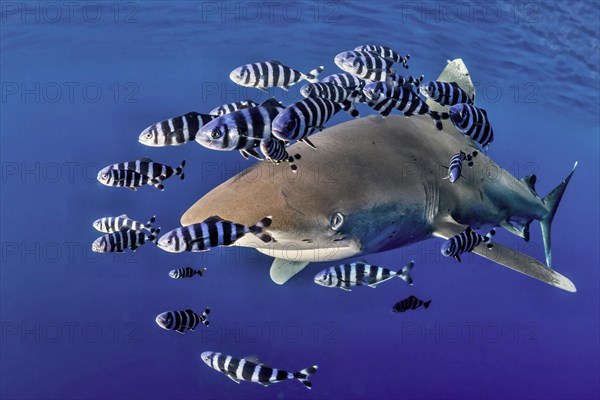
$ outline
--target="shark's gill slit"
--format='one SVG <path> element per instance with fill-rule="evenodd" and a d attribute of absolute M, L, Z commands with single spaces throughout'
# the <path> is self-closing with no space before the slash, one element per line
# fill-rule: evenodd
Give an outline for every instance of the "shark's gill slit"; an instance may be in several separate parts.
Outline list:
<path fill-rule="evenodd" d="M 341 213 L 339 212 L 335 212 L 331 218 L 330 223 L 330 228 L 335 231 L 338 231 L 343 225 L 345 220 L 345 216 Z"/>

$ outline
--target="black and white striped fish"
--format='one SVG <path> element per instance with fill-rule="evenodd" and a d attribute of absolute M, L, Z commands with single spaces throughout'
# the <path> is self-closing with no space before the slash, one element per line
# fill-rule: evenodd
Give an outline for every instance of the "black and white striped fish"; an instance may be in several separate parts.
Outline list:
<path fill-rule="evenodd" d="M 220 116 L 236 111 L 247 108 L 255 107 L 260 105 L 251 100 L 243 100 L 245 101 L 236 102 L 225 104 L 215 108 L 208 113 L 211 115 Z"/>
<path fill-rule="evenodd" d="M 473 100 L 469 96 L 456 82 L 448 82 L 432 81 L 425 84 L 420 87 L 421 92 L 425 92 L 425 94 L 441 105 L 444 106 L 450 106 L 461 103 L 473 104 Z"/>
<path fill-rule="evenodd" d="M 182 311 L 172 311 L 164 312 L 158 315 L 155 320 L 160 327 L 166 330 L 173 330 L 179 333 L 183 334 L 185 330 L 195 331 L 193 330 L 201 323 L 208 327 L 209 323 L 206 316 L 210 313 L 210 309 L 207 307 L 201 315 L 199 315 L 191 309 L 189 309 Z"/>
<path fill-rule="evenodd" d="M 110 233 L 108 233 L 96 239 L 92 244 L 92 250 L 95 252 L 115 252 L 119 253 L 124 252 L 124 250 L 128 248 L 134 251 L 146 242 L 152 242 L 156 243 L 157 234 L 160 232 L 160 228 L 157 228 L 154 233 L 150 234 L 141 231 L 127 230 Z"/>
<path fill-rule="evenodd" d="M 372 53 L 366 53 L 366 54 L 359 56 L 347 58 L 341 63 L 340 68 L 345 71 L 350 73 L 360 78 L 372 81 L 386 81 L 390 75 L 394 74 L 395 70 L 392 68 L 393 62 Z"/>
<path fill-rule="evenodd" d="M 486 148 L 494 140 L 494 135 L 486 110 L 474 106 L 469 104 L 461 103 L 450 107 L 449 114 L 451 120 L 455 127 L 462 133 L 470 137 L 484 148 Z"/>
<path fill-rule="evenodd" d="M 366 81 L 355 76 L 347 72 L 341 72 L 343 73 L 338 73 L 330 75 L 320 80 L 321 83 L 332 83 L 339 86 L 346 87 L 354 88 L 359 87 L 363 87 L 366 83 Z"/>
<path fill-rule="evenodd" d="M 404 312 L 408 310 L 414 310 L 422 306 L 426 309 L 430 306 L 431 300 L 425 301 L 419 299 L 412 295 L 407 298 L 398 302 L 393 306 L 392 311 L 396 313 L 400 312 Z"/>
<path fill-rule="evenodd" d="M 228 246 L 232 244 L 247 233 L 252 233 L 264 242 L 269 242 L 274 239 L 264 230 L 272 223 L 271 215 L 266 217 L 251 227 L 225 220 L 217 216 L 213 216 L 200 223 L 178 228 L 167 233 L 158 240 L 158 247 L 166 251 L 173 253 L 177 253 L 189 251 L 194 252 L 206 251 L 213 247 L 220 246 Z"/>
<path fill-rule="evenodd" d="M 216 115 L 208 115 L 195 112 L 189 112 L 189 113 L 171 118 L 154 124 L 146 128 L 139 136 L 138 141 L 142 144 L 152 147 L 175 146 L 182 145 L 194 139 L 199 129 L 207 123 L 216 118 Z"/>
<path fill-rule="evenodd" d="M 448 179 L 452 184 L 460 178 L 462 170 L 462 165 L 463 161 L 467 161 L 469 167 L 473 165 L 473 158 L 477 156 L 478 152 L 476 151 L 470 154 L 467 154 L 461 151 L 451 158 L 449 167 L 448 168 L 448 176 L 442 179 Z"/>
<path fill-rule="evenodd" d="M 293 156 L 290 156 L 285 147 L 285 143 L 280 140 L 272 137 L 269 137 L 262 140 L 260 144 L 260 149 L 266 160 L 270 161 L 274 164 L 280 164 L 278 163 L 288 162 L 293 172 L 297 172 L 298 168 L 294 161 L 301 158 L 300 153 Z"/>
<path fill-rule="evenodd" d="M 314 145 L 308 140 L 308 136 L 324 128 L 324 124 L 339 111 L 343 109 L 350 112 L 354 98 L 358 92 L 355 91 L 353 95 L 342 103 L 337 103 L 325 98 L 315 97 L 308 97 L 289 106 L 278 114 L 272 124 L 272 133 L 274 137 L 285 142 L 292 141 L 302 141 L 314 148 Z"/>
<path fill-rule="evenodd" d="M 184 267 L 186 268 L 181 268 L 172 270 L 169 272 L 169 276 L 174 279 L 190 278 L 196 275 L 200 276 L 201 278 L 206 270 L 206 268 L 194 269 L 190 267 Z"/>
<path fill-rule="evenodd" d="M 130 219 L 125 213 L 116 217 L 105 217 L 98 219 L 93 222 L 93 227 L 100 232 L 109 233 L 117 232 L 123 230 L 129 230 L 140 231 L 144 229 L 153 234 L 156 230 L 152 226 L 156 219 L 154 215 L 147 223 L 143 223 Z"/>
<path fill-rule="evenodd" d="M 316 83 L 310 83 L 302 87 L 300 91 L 304 97 L 318 97 L 325 98 L 337 103 L 342 103 L 348 100 L 351 102 L 346 105 L 351 116 L 358 117 L 360 113 L 355 108 L 353 103 L 362 91 L 362 86 L 354 87 L 345 87 L 337 85 L 333 83 L 325 83 L 320 82 Z"/>
<path fill-rule="evenodd" d="M 398 272 L 359 261 L 340 265 L 328 268 L 318 273 L 314 278 L 314 282 L 322 286 L 329 287 L 337 287 L 344 290 L 350 291 L 352 287 L 365 285 L 374 288 L 379 284 L 396 276 L 411 285 L 413 281 L 409 273 L 415 263 L 412 261 L 407 264 Z"/>
<path fill-rule="evenodd" d="M 164 187 L 158 179 L 152 179 L 146 176 L 131 170 L 112 170 L 106 171 L 108 172 L 99 171 L 97 178 L 99 182 L 107 186 L 118 187 L 125 187 L 135 191 L 141 186 L 148 185 L 152 186 L 162 191 Z"/>
<path fill-rule="evenodd" d="M 271 61 L 248 64 L 239 67 L 233 70 L 230 74 L 230 79 L 237 84 L 247 87 L 254 87 L 264 91 L 268 88 L 273 87 L 279 87 L 285 90 L 301 80 L 306 80 L 310 82 L 317 82 L 317 76 L 324 70 L 323 66 L 314 69 L 308 74 L 304 74 L 287 66 L 276 60 Z"/>
<path fill-rule="evenodd" d="M 467 252 L 472 252 L 473 249 L 481 243 L 486 243 L 489 250 L 493 247 L 493 245 L 490 240 L 495 233 L 495 229 L 493 229 L 485 236 L 480 235 L 469 226 L 465 231 L 448 239 L 441 247 L 441 252 L 443 256 L 456 258 L 455 259 L 461 263 L 460 254 Z"/>
<path fill-rule="evenodd" d="M 251 156 L 261 159 L 255 148 L 259 146 L 261 140 L 271 136 L 271 125 L 274 118 L 284 109 L 283 105 L 272 97 L 256 107 L 244 109 L 220 116 L 203 127 L 196 136 L 196 142 L 210 149 L 224 151 L 239 150 L 245 158 Z"/>
<path fill-rule="evenodd" d="M 402 86 L 408 84 L 410 84 L 417 88 L 419 87 L 424 79 L 424 75 L 421 75 L 417 78 L 410 75 L 405 77 L 397 73 L 394 73 L 387 76 L 386 82 L 392 86 Z"/>
<path fill-rule="evenodd" d="M 224 374 L 235 382 L 240 384 L 240 381 L 254 382 L 266 387 L 273 383 L 281 382 L 286 380 L 297 379 L 307 388 L 311 390 L 312 384 L 308 379 L 317 372 L 318 366 L 314 365 L 298 372 L 292 373 L 282 370 L 273 368 L 263 364 L 255 358 L 238 359 L 231 356 L 216 352 L 207 351 L 201 354 L 201 358 L 208 366 Z"/>
<path fill-rule="evenodd" d="M 395 86 L 385 82 L 373 82 L 366 85 L 363 92 L 370 101 L 369 106 L 380 113 L 384 117 L 390 114 L 393 109 L 399 110 L 406 116 L 410 116 L 416 114 L 422 115 L 427 114 L 431 117 L 438 130 L 442 130 L 443 126 L 441 120 L 449 118 L 447 113 L 439 113 L 430 109 L 427 104 L 413 89 L 413 85 Z"/>
<path fill-rule="evenodd" d="M 111 170 L 130 170 L 142 175 L 146 176 L 151 179 L 155 179 L 159 181 L 163 181 L 173 175 L 179 176 L 181 180 L 184 180 L 183 168 L 184 168 L 187 161 L 183 160 L 178 167 L 174 168 L 154 161 L 148 157 L 144 157 L 137 160 L 112 164 L 102 169 L 101 172 L 107 172 Z"/>
<path fill-rule="evenodd" d="M 404 68 L 408 68 L 408 60 L 410 59 L 410 55 L 408 54 L 404 57 L 400 56 L 397 52 L 386 46 L 376 45 L 363 45 L 355 48 L 354 51 L 364 51 L 373 53 L 378 55 L 384 58 L 403 65 Z"/>

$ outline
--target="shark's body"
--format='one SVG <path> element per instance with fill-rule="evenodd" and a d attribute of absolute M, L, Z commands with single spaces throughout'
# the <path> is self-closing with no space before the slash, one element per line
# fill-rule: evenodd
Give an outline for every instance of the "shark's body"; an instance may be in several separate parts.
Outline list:
<path fill-rule="evenodd" d="M 541 220 L 547 245 L 547 258 L 550 265 L 549 227 L 558 203 L 570 176 L 545 199 L 540 198 L 533 187 L 535 177 L 518 180 L 482 153 L 478 156 L 473 167 L 463 170 L 463 177 L 453 184 L 444 179 L 450 158 L 460 151 L 472 151 L 477 147 L 473 141 L 460 133 L 446 121 L 442 132 L 436 129 L 428 116 L 388 117 L 371 116 L 337 125 L 311 137 L 316 151 L 301 143 L 290 147 L 287 152 L 301 154 L 296 175 L 284 167 L 265 162 L 253 166 L 219 186 L 203 197 L 181 217 L 182 226 L 197 223 L 213 215 L 244 224 L 251 224 L 267 215 L 274 216 L 269 231 L 277 241 L 266 244 L 253 237 L 243 238 L 235 244 L 251 247 L 276 258 L 270 276 L 278 283 L 284 282 L 311 262 L 336 260 L 398 248 L 436 236 L 446 238 L 462 232 L 468 225 L 475 229 L 493 226 L 501 226 L 527 239 L 529 223 L 533 220 Z M 575 291 L 575 287 L 568 279 L 530 257 L 496 243 L 491 251 L 484 245 L 475 248 L 474 252 L 499 263 L 568 291 Z"/>

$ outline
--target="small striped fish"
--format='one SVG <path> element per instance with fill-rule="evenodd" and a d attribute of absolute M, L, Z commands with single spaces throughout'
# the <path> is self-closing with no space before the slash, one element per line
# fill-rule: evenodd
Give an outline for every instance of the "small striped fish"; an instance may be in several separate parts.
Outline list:
<path fill-rule="evenodd" d="M 375 45 L 363 45 L 355 48 L 354 51 L 364 51 L 376 54 L 384 58 L 403 65 L 404 68 L 408 68 L 408 60 L 410 59 L 410 55 L 408 53 L 404 58 L 399 54 L 390 48 L 385 46 Z"/>
<path fill-rule="evenodd" d="M 174 279 L 190 278 L 196 275 L 203 277 L 205 270 L 206 272 L 206 268 L 194 269 L 190 267 L 184 267 L 186 268 L 181 268 L 172 270 L 169 272 L 169 276 Z"/>
<path fill-rule="evenodd" d="M 99 182 L 107 186 L 118 187 L 126 187 L 135 192 L 139 186 L 150 185 L 162 191 L 164 187 L 159 180 L 150 178 L 131 170 L 110 170 L 106 172 L 99 171 L 97 178 Z"/>
<path fill-rule="evenodd" d="M 464 90 L 460 88 L 456 82 L 446 82 L 432 81 L 420 87 L 421 92 L 425 92 L 425 94 L 441 105 L 444 106 L 450 106 L 462 103 L 473 104 L 473 101 Z"/>
<path fill-rule="evenodd" d="M 179 333 L 183 334 L 185 330 L 195 331 L 193 330 L 201 323 L 208 327 L 209 323 L 206 316 L 210 313 L 210 309 L 207 307 L 201 315 L 199 315 L 190 309 L 182 311 L 172 311 L 164 312 L 158 315 L 155 320 L 160 327 L 166 330 L 173 330 Z"/>
<path fill-rule="evenodd" d="M 269 137 L 262 140 L 260 144 L 260 149 L 266 160 L 270 161 L 274 164 L 280 164 L 278 163 L 288 162 L 293 172 L 297 172 L 297 166 L 294 161 L 302 157 L 298 154 L 294 156 L 290 156 L 285 147 L 285 143 L 275 138 Z"/>
<path fill-rule="evenodd" d="M 138 141 L 142 144 L 152 147 L 176 146 L 181 145 L 193 140 L 201 127 L 215 118 L 217 116 L 202 114 L 195 112 L 190 112 L 181 116 L 174 117 L 154 124 L 146 128 L 139 136 Z"/>
<path fill-rule="evenodd" d="M 334 62 L 340 69 L 344 70 L 343 65 L 350 60 L 361 57 L 369 56 L 373 56 L 373 54 L 369 52 L 365 51 L 358 51 L 347 51 L 337 54 L 334 58 Z"/>
<path fill-rule="evenodd" d="M 414 78 L 414 77 L 410 75 L 406 77 L 396 73 L 388 75 L 386 81 L 389 85 L 394 86 L 403 86 L 407 84 L 410 84 L 417 88 L 419 87 L 424 79 L 424 75 L 419 76 L 418 78 Z"/>
<path fill-rule="evenodd" d="M 312 384 L 308 379 L 317 372 L 318 366 L 314 365 L 298 372 L 292 373 L 286 371 L 273 368 L 261 363 L 260 361 L 254 358 L 238 359 L 231 356 L 216 352 L 207 351 L 201 354 L 202 360 L 210 367 L 224 374 L 235 382 L 240 384 L 240 381 L 254 382 L 266 387 L 273 383 L 294 379 L 298 379 L 306 388 L 311 389 Z"/>
<path fill-rule="evenodd" d="M 321 83 L 332 83 L 339 86 L 355 88 L 356 87 L 363 87 L 366 83 L 365 81 L 351 74 L 346 72 L 341 73 L 333 74 L 326 77 L 320 80 Z"/>
<path fill-rule="evenodd" d="M 472 105 L 462 103 L 451 106 L 449 112 L 450 118 L 455 127 L 462 133 L 470 137 L 484 148 L 486 148 L 493 141 L 494 137 L 493 131 L 486 112 L 483 108 L 478 108 Z"/>
<path fill-rule="evenodd" d="M 467 154 L 461 151 L 451 158 L 449 167 L 448 168 L 448 176 L 442 179 L 448 179 L 452 183 L 458 180 L 461 175 L 463 161 L 467 161 L 469 166 L 473 166 L 473 158 L 477 156 L 478 152 L 476 151 L 470 154 Z"/>
<path fill-rule="evenodd" d="M 414 310 L 422 306 L 426 309 L 430 306 L 431 300 L 425 301 L 419 299 L 412 295 L 407 298 L 398 302 L 393 306 L 392 311 L 396 313 L 400 312 L 404 312 L 408 310 Z"/>
<path fill-rule="evenodd" d="M 258 147 L 262 139 L 271 136 L 271 126 L 273 119 L 285 108 L 276 100 L 272 98 L 264 102 L 259 106 L 232 112 L 219 117 L 202 127 L 196 137 L 196 142 L 210 149 L 224 151 L 239 150 L 245 158 L 251 156 L 261 159 L 255 148 Z"/>
<path fill-rule="evenodd" d="M 149 177 L 147 178 L 163 181 L 173 175 L 178 175 L 182 181 L 185 177 L 183 170 L 186 162 L 184 159 L 176 169 L 169 166 L 154 161 L 147 157 L 143 157 L 143 158 L 133 161 L 117 163 L 113 164 L 102 169 L 101 172 L 107 172 L 111 170 L 130 170 L 142 175 Z"/>
<path fill-rule="evenodd" d="M 149 221 L 144 224 L 129 218 L 125 213 L 116 217 L 105 217 L 98 219 L 93 222 L 93 227 L 97 230 L 104 233 L 111 233 L 123 230 L 129 230 L 140 231 L 144 229 L 153 234 L 157 230 L 151 227 L 157 218 L 154 215 Z"/>
<path fill-rule="evenodd" d="M 394 86 L 384 82 L 373 82 L 366 85 L 363 92 L 370 101 L 369 106 L 380 113 L 384 117 L 390 114 L 393 109 L 399 110 L 406 116 L 410 116 L 416 114 L 422 115 L 427 114 L 431 117 L 437 129 L 441 131 L 443 127 L 441 120 L 449 118 L 447 113 L 438 113 L 430 109 L 414 90 L 412 85 Z"/>
<path fill-rule="evenodd" d="M 230 79 L 237 84 L 247 87 L 254 87 L 264 91 L 268 88 L 273 87 L 279 87 L 285 90 L 301 80 L 306 80 L 310 82 L 317 82 L 317 76 L 324 70 L 323 66 L 314 69 L 308 74 L 304 74 L 284 65 L 280 61 L 273 60 L 269 61 L 243 65 L 233 70 L 230 74 Z"/>
<path fill-rule="evenodd" d="M 157 228 L 154 233 L 150 234 L 141 231 L 127 230 L 110 233 L 108 233 L 96 239 L 92 244 L 92 250 L 95 252 L 114 252 L 121 253 L 128 248 L 134 251 L 146 242 L 152 242 L 156 243 L 156 235 L 160 232 L 160 228 Z"/>
<path fill-rule="evenodd" d="M 448 239 L 441 247 L 441 251 L 442 255 L 455 258 L 457 261 L 462 262 L 459 255 L 466 252 L 470 252 L 481 243 L 486 243 L 488 248 L 491 249 L 493 245 L 490 240 L 495 233 L 495 229 L 492 229 L 485 237 L 472 230 L 472 229 L 469 225 L 465 231 Z"/>
<path fill-rule="evenodd" d="M 255 107 L 259 105 L 253 101 L 249 100 L 243 100 L 245 101 L 236 102 L 225 104 L 215 108 L 208 113 L 211 115 L 220 116 L 236 111 L 247 108 Z"/>
<path fill-rule="evenodd" d="M 317 274 L 314 279 L 314 282 L 322 286 L 329 287 L 337 287 L 344 290 L 350 291 L 352 287 L 366 285 L 373 288 L 377 285 L 394 277 L 397 277 L 412 285 L 413 280 L 409 274 L 414 265 L 413 260 L 403 267 L 400 271 L 396 272 L 388 269 L 372 265 L 365 262 L 358 262 L 343 264 L 325 269 Z"/>
<path fill-rule="evenodd" d="M 394 74 L 395 71 L 392 67 L 394 63 L 375 54 L 369 53 L 358 57 L 346 58 L 340 67 L 341 69 L 354 75 L 360 78 L 372 81 L 386 81 L 390 75 Z"/>
<path fill-rule="evenodd" d="M 232 244 L 247 233 L 252 233 L 264 242 L 270 242 L 273 238 L 264 231 L 271 224 L 272 220 L 270 216 L 263 219 L 251 227 L 225 220 L 217 216 L 213 216 L 200 223 L 178 228 L 167 233 L 158 240 L 158 247 L 166 251 L 173 253 L 178 253 L 188 251 L 197 252 L 202 251 L 206 251 L 213 247 L 220 246 L 228 246 Z"/>
<path fill-rule="evenodd" d="M 350 99 L 348 111 L 352 117 L 358 117 L 359 113 L 354 106 L 353 102 L 356 101 L 357 96 L 362 92 L 362 86 L 356 87 L 345 87 L 337 85 L 333 83 L 310 83 L 302 87 L 300 91 L 304 97 L 319 97 L 327 99 L 337 103 L 342 103 Z"/>
<path fill-rule="evenodd" d="M 337 103 L 327 99 L 318 97 L 308 97 L 289 106 L 284 110 L 279 113 L 272 123 L 272 133 L 275 138 L 285 141 L 302 141 L 314 148 L 314 145 L 308 140 L 308 136 L 324 128 L 324 124 L 339 111 L 342 109 L 349 111 L 357 91 L 350 98 L 342 103 Z"/>

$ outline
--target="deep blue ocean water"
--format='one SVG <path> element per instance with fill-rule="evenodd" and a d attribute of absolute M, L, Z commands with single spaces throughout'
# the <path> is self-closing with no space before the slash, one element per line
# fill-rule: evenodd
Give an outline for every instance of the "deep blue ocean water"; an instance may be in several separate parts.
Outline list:
<path fill-rule="evenodd" d="M 33 2 L 0 2 L 1 34 L 1 283 L 0 398 L 151 399 L 275 399 L 598 398 L 600 394 L 599 253 L 600 3 L 577 1 L 437 2 L 429 1 L 351 2 Z M 434 79 L 450 59 L 463 58 L 478 89 L 478 104 L 488 110 L 497 136 L 488 155 L 518 178 L 536 172 L 538 193 L 545 195 L 567 175 L 575 161 L 580 161 L 552 227 L 554 267 L 577 285 L 578 293 L 567 293 L 482 259 L 460 265 L 441 258 L 438 239 L 368 257 L 369 262 L 395 268 L 415 258 L 413 288 L 396 281 L 349 293 L 315 286 L 311 279 L 320 267 L 311 266 L 283 287 L 272 284 L 268 274 L 271 259 L 250 249 L 220 249 L 202 254 L 167 254 L 149 243 L 136 252 L 117 256 L 92 253 L 89 245 L 98 235 L 90 223 L 101 216 L 125 213 L 142 221 L 155 214 L 165 230 L 178 226 L 181 214 L 202 195 L 253 163 L 233 153 L 211 152 L 193 143 L 181 147 L 149 148 L 137 143 L 137 135 L 150 123 L 193 110 L 204 113 L 227 101 L 268 98 L 255 90 L 238 88 L 227 78 L 231 70 L 244 63 L 276 59 L 305 72 L 323 64 L 327 75 L 338 71 L 332 60 L 336 53 L 369 43 L 381 43 L 411 54 L 410 71 Z M 293 371 L 318 363 L 312 392 L 293 381 L 265 387 L 248 383 L 237 385 L 202 362 L 199 354 L 209 349 L 240 357 L 255 355 L 269 365 Z M 168 180 L 164 193 L 147 187 L 135 192 L 102 186 L 94 178 L 99 167 L 145 155 L 174 166 L 186 158 L 186 181 Z M 212 327 L 183 335 L 159 329 L 153 318 L 162 311 L 190 308 L 200 310 L 210 304 Z M 540 259 L 544 258 L 539 225 L 534 222 L 529 245 L 503 231 L 495 239 Z M 411 294 L 433 301 L 430 309 L 393 315 L 391 305 Z M 187 265 L 207 267 L 206 277 L 175 282 L 166 275 L 170 269 Z M 299 85 L 286 93 L 276 88 L 273 93 L 287 104 L 297 98 Z M 340 113 L 329 125 L 349 119 Z"/>

